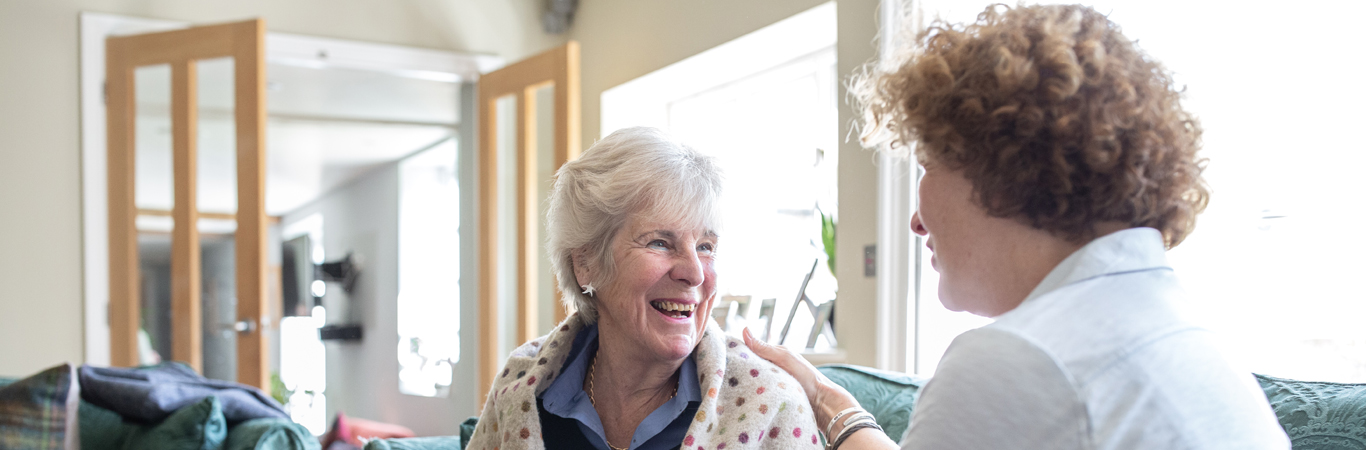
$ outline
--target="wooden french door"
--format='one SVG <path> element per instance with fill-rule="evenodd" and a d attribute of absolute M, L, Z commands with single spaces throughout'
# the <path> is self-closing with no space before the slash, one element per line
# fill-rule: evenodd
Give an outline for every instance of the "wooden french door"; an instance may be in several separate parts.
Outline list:
<path fill-rule="evenodd" d="M 482 403 L 505 354 L 499 351 L 499 340 L 511 330 L 503 330 L 500 306 L 515 298 L 515 329 L 512 342 L 514 346 L 535 338 L 544 331 L 539 311 L 546 301 L 553 302 L 554 323 L 561 321 L 568 315 L 554 288 L 554 280 L 547 280 L 539 266 L 543 263 L 540 208 L 548 175 L 566 162 L 577 157 L 580 151 L 580 113 L 579 48 L 577 42 L 570 43 L 481 76 L 478 87 L 479 135 L 479 224 L 480 234 L 479 257 L 479 323 L 480 349 L 478 370 Z M 500 202 L 516 211 L 511 214 L 500 210 Z M 500 259 L 500 254 L 512 257 L 514 265 Z M 550 131 L 554 138 L 545 140 L 544 131 Z M 514 278 L 512 286 L 499 281 Z M 515 239 L 508 239 L 503 233 L 515 234 Z M 547 140 L 551 149 L 541 148 Z"/>
<path fill-rule="evenodd" d="M 202 372 L 204 356 L 202 351 L 200 221 L 196 192 L 198 125 L 198 63 L 203 60 L 231 58 L 236 157 L 235 265 L 236 320 L 236 377 L 239 382 L 262 388 L 269 387 L 266 341 L 261 334 L 266 295 L 266 218 L 264 200 L 264 150 L 265 105 L 264 20 L 196 27 L 182 30 L 109 38 L 106 42 L 109 240 L 111 364 L 130 367 L 139 364 L 139 335 L 142 307 L 136 178 L 138 139 L 135 71 L 140 67 L 170 65 L 170 112 L 174 202 L 171 211 L 171 299 L 172 346 L 170 359 L 182 361 Z"/>

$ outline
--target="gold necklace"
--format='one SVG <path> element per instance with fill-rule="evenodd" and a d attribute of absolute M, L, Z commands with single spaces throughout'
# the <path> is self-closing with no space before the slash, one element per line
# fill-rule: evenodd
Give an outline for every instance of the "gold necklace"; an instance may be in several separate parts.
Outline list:
<path fill-rule="evenodd" d="M 596 369 L 597 354 L 595 353 L 593 360 L 590 366 L 590 371 L 588 379 L 589 383 L 590 404 L 595 407 L 596 405 L 594 393 L 594 377 Z M 611 444 L 604 435 L 604 442 L 613 450 L 629 450 L 629 446 L 625 447 L 617 447 Z M 678 388 L 678 383 L 676 383 L 669 399 L 671 400 L 676 396 Z"/>

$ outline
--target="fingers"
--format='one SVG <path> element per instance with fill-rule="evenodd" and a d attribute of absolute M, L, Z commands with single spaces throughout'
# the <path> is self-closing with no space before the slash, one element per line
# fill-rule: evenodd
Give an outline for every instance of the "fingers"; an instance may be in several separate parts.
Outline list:
<path fill-rule="evenodd" d="M 836 412 L 858 404 L 857 400 L 842 387 L 828 379 L 804 358 L 789 349 L 769 344 L 753 337 L 749 329 L 745 328 L 742 333 L 746 345 L 757 355 L 773 363 L 796 379 L 808 396 L 808 400 L 819 422 L 828 421 Z"/>
<path fill-rule="evenodd" d="M 799 359 L 785 348 L 771 345 L 763 341 L 753 337 L 747 326 L 742 332 L 745 344 L 759 356 L 777 365 L 781 368 L 796 375 L 793 371 L 800 368 L 788 366 L 796 365 L 794 359 Z"/>
<path fill-rule="evenodd" d="M 755 354 L 773 363 L 796 379 L 809 396 L 816 392 L 816 385 L 821 374 L 812 365 L 799 355 L 786 348 L 769 344 L 752 336 L 750 330 L 746 327 L 742 333 L 746 344 Z"/>

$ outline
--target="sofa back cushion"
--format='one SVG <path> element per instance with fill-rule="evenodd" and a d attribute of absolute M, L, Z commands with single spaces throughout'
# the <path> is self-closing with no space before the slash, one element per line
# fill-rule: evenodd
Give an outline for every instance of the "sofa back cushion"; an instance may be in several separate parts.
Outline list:
<path fill-rule="evenodd" d="M 27 378 L 10 383 L 0 389 L 0 448 L 8 449 L 15 448 L 42 450 L 79 449 L 79 436 L 77 426 L 77 410 L 79 398 L 79 386 L 74 367 L 69 364 L 62 364 Z"/>
<path fill-rule="evenodd" d="M 1293 450 L 1366 450 L 1366 384 L 1353 384 L 1298 381 L 1255 374 L 1278 419 L 1290 438 Z"/>
<path fill-rule="evenodd" d="M 853 365 L 834 364 L 822 366 L 818 368 L 824 375 L 850 392 L 867 411 L 872 414 L 889 438 L 899 442 L 908 426 L 914 405 L 921 388 L 927 380 L 902 373 L 891 372 Z M 818 424 L 823 427 L 827 424 Z"/>
<path fill-rule="evenodd" d="M 363 450 L 460 450 L 466 447 L 473 433 L 478 421 L 478 416 L 471 416 L 460 425 L 461 432 L 459 436 L 424 437 L 397 439 L 377 439 L 369 441 Z"/>
<path fill-rule="evenodd" d="M 179 409 L 162 421 L 154 425 L 137 425 L 130 432 L 124 446 L 125 450 L 144 449 L 177 450 L 222 450 L 227 433 L 227 426 L 218 397 L 210 396 L 197 402 Z"/>
<path fill-rule="evenodd" d="M 319 441 L 303 426 L 287 419 L 269 418 L 262 418 L 245 421 L 230 428 L 224 446 L 224 450 L 320 450 L 321 446 Z"/>
<path fill-rule="evenodd" d="M 443 436 L 439 437 L 421 437 L 390 439 L 379 439 L 371 440 L 364 446 L 363 450 L 461 450 L 463 446 L 458 436 Z"/>
<path fill-rule="evenodd" d="M 79 407 L 79 431 L 81 450 L 122 450 L 129 436 L 139 425 L 124 422 L 123 417 L 114 412 L 85 401 L 81 401 Z"/>

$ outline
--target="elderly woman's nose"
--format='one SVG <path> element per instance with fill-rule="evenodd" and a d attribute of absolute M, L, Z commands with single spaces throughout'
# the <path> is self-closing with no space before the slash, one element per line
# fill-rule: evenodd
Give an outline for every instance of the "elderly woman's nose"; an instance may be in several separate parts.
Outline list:
<path fill-rule="evenodd" d="M 671 277 L 677 280 L 685 283 L 689 286 L 697 286 L 701 284 L 705 281 L 705 273 L 700 256 L 697 251 L 691 251 L 683 253 L 677 258 L 674 266 L 670 273 Z"/>

